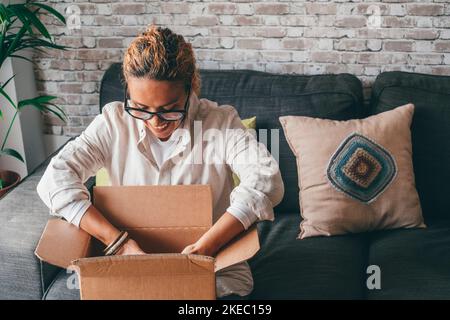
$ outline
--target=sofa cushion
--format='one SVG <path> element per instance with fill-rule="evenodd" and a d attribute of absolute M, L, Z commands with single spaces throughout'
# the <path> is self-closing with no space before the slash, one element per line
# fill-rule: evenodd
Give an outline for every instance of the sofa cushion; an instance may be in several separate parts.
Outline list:
<path fill-rule="evenodd" d="M 286 187 L 283 201 L 275 208 L 276 212 L 299 212 L 297 180 L 297 173 L 294 156 L 288 146 L 277 117 L 284 115 L 300 115 L 340 120 L 344 120 L 362 117 L 365 113 L 363 105 L 362 83 L 354 76 L 349 74 L 308 76 L 296 75 L 280 75 L 248 70 L 201 70 L 201 92 L 200 97 L 215 101 L 220 105 L 227 104 L 234 106 L 237 110 L 241 118 L 257 117 L 257 129 L 275 129 L 274 133 L 268 132 L 267 141 L 271 141 L 272 133 L 275 141 L 278 141 L 277 133 L 280 137 L 279 150 L 279 162 L 284 183 Z M 106 72 L 102 81 L 100 93 L 100 100 L 101 106 L 109 102 L 123 99 L 123 90 L 120 77 L 121 68 L 120 64 L 113 64 Z M 268 142 L 270 151 L 276 156 L 276 147 Z"/>
<path fill-rule="evenodd" d="M 367 290 L 367 298 L 372 299 L 450 299 L 450 220 L 436 222 L 429 225 L 427 229 L 418 229 L 383 231 L 375 232 L 370 236 L 370 245 L 369 264 L 379 266 L 380 270 L 381 290 Z"/>
<path fill-rule="evenodd" d="M 280 118 L 290 146 L 296 156 L 299 175 L 300 203 L 302 220 L 300 237 L 326 236 L 382 229 L 424 227 L 419 198 L 415 187 L 411 152 L 411 133 L 410 128 L 415 106 L 408 104 L 380 114 L 363 119 L 340 121 L 294 116 L 284 116 Z"/>
<path fill-rule="evenodd" d="M 50 161 L 72 138 L 52 154 L 38 167 L 26 177 L 0 201 L 0 284 L 0 299 L 41 299 L 43 293 L 60 269 L 41 261 L 35 256 L 34 252 L 45 226 L 50 216 L 49 210 L 41 200 L 36 191 L 37 185 Z M 94 180 L 90 179 L 84 184 L 91 192 Z"/>
<path fill-rule="evenodd" d="M 42 299 L 45 300 L 80 300 L 80 293 L 77 274 L 73 271 L 64 269 L 62 269 L 56 276 L 45 292 Z"/>
<path fill-rule="evenodd" d="M 41 266 L 39 260 L 34 256 L 34 251 L 46 223 L 49 217 L 49 211 L 39 197 L 36 191 L 36 187 L 39 180 L 43 173 L 44 168 L 39 167 L 34 174 L 24 179 L 0 201 L 0 299 L 40 299 L 42 295 L 41 275 L 40 270 Z"/>
<path fill-rule="evenodd" d="M 365 291 L 363 285 L 365 285 L 368 243 L 364 234 L 355 234 L 342 236 L 309 238 L 302 240 L 297 239 L 300 220 L 300 216 L 296 213 L 278 215 L 274 223 L 268 222 L 262 222 L 257 225 L 260 239 L 261 249 L 249 262 L 253 273 L 254 283 L 254 290 L 251 295 L 251 299 L 363 299 Z"/>
<path fill-rule="evenodd" d="M 413 160 L 417 187 L 421 201 L 425 222 L 428 223 L 430 219 L 450 218 L 450 200 L 449 196 L 450 192 L 450 136 L 450 77 L 425 75 L 401 72 L 387 72 L 379 75 L 373 86 L 371 102 L 371 113 L 376 114 L 407 103 L 412 103 L 416 106 L 412 126 Z"/>
<path fill-rule="evenodd" d="M 329 238 L 315 238 L 300 240 L 296 239 L 300 218 L 297 213 L 279 215 L 274 223 L 268 222 L 262 222 L 258 224 L 258 232 L 260 237 L 261 249 L 256 256 L 249 261 L 252 271 L 254 280 L 254 290 L 249 298 L 253 299 L 364 299 L 365 271 L 367 259 L 368 242 L 363 234 L 333 237 Z M 57 276 L 44 295 L 44 299 L 53 300 L 80 300 L 79 290 L 74 289 L 76 282 L 76 275 L 63 269 Z"/>

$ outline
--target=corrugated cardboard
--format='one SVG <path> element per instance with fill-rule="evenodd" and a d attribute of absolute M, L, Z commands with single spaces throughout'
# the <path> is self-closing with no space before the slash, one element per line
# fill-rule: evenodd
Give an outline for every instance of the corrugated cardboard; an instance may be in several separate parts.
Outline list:
<path fill-rule="evenodd" d="M 256 228 L 249 229 L 224 247 L 214 258 L 197 255 L 185 255 L 179 254 L 186 246 L 195 242 L 212 226 L 212 193 L 209 185 L 177 185 L 175 186 L 148 186 L 94 187 L 94 204 L 111 223 L 121 230 L 126 230 L 148 255 L 138 256 L 124 256 L 98 257 L 103 246 L 84 231 L 60 219 L 49 219 L 35 253 L 42 260 L 55 265 L 66 268 L 70 266 L 76 270 L 79 276 L 82 299 L 215 299 L 215 272 L 233 264 L 249 259 L 260 249 Z"/>

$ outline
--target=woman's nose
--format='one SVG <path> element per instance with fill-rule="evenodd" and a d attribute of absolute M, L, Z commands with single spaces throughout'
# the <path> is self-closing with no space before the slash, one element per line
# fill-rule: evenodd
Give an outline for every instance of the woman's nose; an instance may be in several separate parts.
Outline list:
<path fill-rule="evenodd" d="M 149 120 L 148 120 L 152 126 L 159 126 L 163 124 L 163 122 L 157 115 L 153 115 L 153 117 Z"/>

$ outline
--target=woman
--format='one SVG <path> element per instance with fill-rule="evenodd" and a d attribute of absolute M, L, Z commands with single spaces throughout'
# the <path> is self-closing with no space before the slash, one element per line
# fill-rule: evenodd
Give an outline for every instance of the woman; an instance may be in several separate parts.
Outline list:
<path fill-rule="evenodd" d="M 284 188 L 277 164 L 264 146 L 245 130 L 235 109 L 230 106 L 218 106 L 215 102 L 197 98 L 200 91 L 200 80 L 191 44 L 185 42 L 183 37 L 166 28 L 151 26 L 134 40 L 124 55 L 123 72 L 127 87 L 125 103 L 115 102 L 108 104 L 79 137 L 69 143 L 52 159 L 37 188 L 38 193 L 53 214 L 60 216 L 84 230 L 108 246 L 118 240 L 121 231 L 106 220 L 90 201 L 90 195 L 83 183 L 104 166 L 109 173 L 112 185 L 143 185 L 210 184 L 213 192 L 214 226 L 196 242 L 186 247 L 181 253 L 214 256 L 222 246 L 258 220 L 274 220 L 273 207 L 282 200 Z M 253 280 L 247 261 L 227 268 L 217 274 L 217 298 L 231 295 L 246 296 L 253 290 Z M 127 239 L 115 253 L 119 255 L 144 254 L 138 243 L 132 239 Z M 236 173 L 241 181 L 240 185 L 233 189 L 232 172 Z M 198 139 L 198 124 L 204 134 L 202 139 Z"/>

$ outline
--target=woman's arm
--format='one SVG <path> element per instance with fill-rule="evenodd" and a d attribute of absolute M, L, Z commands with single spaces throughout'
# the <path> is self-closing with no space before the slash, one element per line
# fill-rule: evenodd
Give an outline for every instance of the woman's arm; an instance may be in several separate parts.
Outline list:
<path fill-rule="evenodd" d="M 90 195 L 84 183 L 87 179 L 95 174 L 106 162 L 111 156 L 111 146 L 114 133 L 114 113 L 118 105 L 110 104 L 104 107 L 102 114 L 98 115 L 80 135 L 74 140 L 69 142 L 56 156 L 52 158 L 37 187 L 37 191 L 40 197 L 50 210 L 51 214 L 64 217 L 68 222 L 73 215 L 71 211 L 77 206 L 69 205 L 82 202 L 87 204 L 79 208 L 80 217 L 71 222 L 77 225 L 74 221 L 79 221 L 81 228 L 108 246 L 120 232 L 105 219 L 102 215 L 90 202 Z M 134 241 L 130 240 L 123 249 L 117 253 L 121 254 L 133 254 L 142 252 Z M 68 209 L 68 213 L 64 214 Z"/>
<path fill-rule="evenodd" d="M 280 203 L 284 194 L 284 186 L 278 164 L 274 158 L 269 152 L 264 144 L 257 141 L 256 134 L 252 134 L 251 130 L 246 130 L 241 121 L 235 109 L 232 108 L 229 127 L 232 129 L 227 131 L 226 142 L 225 160 L 231 169 L 240 179 L 240 184 L 233 189 L 230 195 L 230 206 L 225 210 L 237 218 L 244 226 L 247 230 L 255 221 L 268 220 L 273 221 L 275 216 L 273 209 L 276 205 Z M 270 144 L 273 146 L 276 141 L 274 141 Z"/>
<path fill-rule="evenodd" d="M 278 164 L 263 144 L 259 143 L 256 139 L 243 125 L 236 110 L 232 108 L 227 125 L 227 131 L 225 147 L 226 146 L 225 162 L 240 179 L 240 184 L 234 188 L 230 195 L 230 206 L 218 221 L 194 244 L 187 246 L 181 253 L 193 253 L 213 256 L 219 251 L 221 247 L 243 231 L 247 229 L 255 222 L 261 220 L 274 220 L 273 207 L 282 201 L 284 193 L 284 186 L 279 169 Z"/>
<path fill-rule="evenodd" d="M 51 214 L 61 216 L 60 211 L 71 203 L 77 201 L 90 201 L 90 196 L 89 192 L 84 184 L 90 177 L 95 175 L 98 170 L 105 165 L 106 161 L 110 158 L 112 139 L 111 121 L 104 110 L 102 114 L 98 115 L 81 134 L 72 141 L 68 142 L 58 154 L 52 158 L 37 186 L 37 192 L 42 200 L 50 210 Z"/>
<path fill-rule="evenodd" d="M 108 245 L 117 238 L 121 231 L 116 228 L 92 205 L 91 205 L 83 216 L 80 222 L 80 228 L 87 232 L 91 235 L 99 240 L 107 246 Z M 119 255 L 146 254 L 133 239 L 129 239 L 117 253 Z"/>
<path fill-rule="evenodd" d="M 198 254 L 202 255 L 213 256 L 219 251 L 221 247 L 227 243 L 236 236 L 245 230 L 244 226 L 239 220 L 229 213 L 225 212 L 213 226 L 195 243 L 186 247 L 182 252 L 184 254 Z"/>

